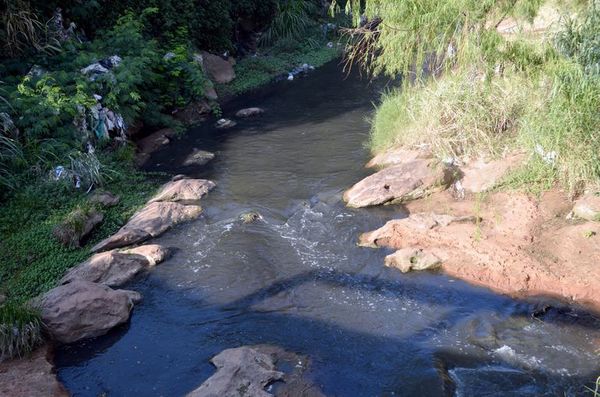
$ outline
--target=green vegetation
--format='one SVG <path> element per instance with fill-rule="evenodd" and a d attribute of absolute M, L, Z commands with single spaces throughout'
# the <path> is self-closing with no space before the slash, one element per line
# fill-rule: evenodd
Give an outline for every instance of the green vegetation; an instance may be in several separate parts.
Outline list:
<path fill-rule="evenodd" d="M 235 56 L 237 77 L 231 84 L 217 87 L 220 96 L 236 95 L 270 82 L 273 78 L 305 63 L 318 66 L 338 56 L 340 50 L 325 45 L 336 36 L 322 29 L 322 24 L 333 20 L 326 16 L 320 0 L 105 0 L 101 1 L 49 0 L 0 0 L 0 174 L 0 290 L 9 300 L 0 307 L 0 356 L 13 356 L 28 353 L 41 339 L 40 316 L 27 305 L 28 301 L 53 287 L 68 269 L 88 258 L 93 245 L 116 231 L 155 191 L 164 176 L 142 173 L 134 168 L 134 150 L 128 142 L 130 132 L 141 126 L 148 132 L 166 127 L 183 130 L 184 126 L 171 115 L 192 103 L 206 100 L 205 91 L 212 83 L 205 74 L 196 54 L 202 50 Z M 120 204 L 109 209 L 89 204 L 88 192 L 99 187 L 121 197 Z M 84 242 L 77 237 L 83 226 L 84 217 L 93 211 L 101 212 L 105 219 Z M 220 113 L 218 103 L 211 102 L 215 114 Z"/>
<path fill-rule="evenodd" d="M 32 351 L 42 340 L 42 331 L 43 325 L 38 312 L 28 306 L 20 306 L 13 303 L 7 303 L 0 307 L 0 360 L 21 356 Z"/>
<path fill-rule="evenodd" d="M 402 75 L 404 84 L 401 89 L 386 94 L 373 120 L 370 146 L 376 153 L 395 145 L 429 145 L 437 156 L 466 159 L 499 157 L 511 151 L 520 151 L 529 155 L 526 165 L 509 177 L 503 186 L 538 191 L 559 182 L 573 194 L 600 183 L 600 114 L 597 107 L 600 94 L 600 1 L 557 2 L 536 0 L 491 1 L 456 0 L 445 2 L 415 0 L 398 3 L 390 0 L 366 1 L 365 14 L 371 19 L 349 32 L 349 62 L 359 62 L 375 74 Z M 556 20 L 553 25 L 540 27 L 535 17 L 540 11 L 547 20 Z M 500 29 L 502 21 L 515 26 L 507 32 Z"/>

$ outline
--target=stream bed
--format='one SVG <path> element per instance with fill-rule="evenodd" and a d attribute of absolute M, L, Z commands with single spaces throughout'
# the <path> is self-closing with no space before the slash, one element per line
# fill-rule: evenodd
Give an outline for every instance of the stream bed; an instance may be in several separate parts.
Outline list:
<path fill-rule="evenodd" d="M 151 242 L 175 248 L 173 257 L 125 288 L 139 291 L 145 299 L 135 309 L 130 323 L 100 338 L 61 347 L 56 356 L 59 378 L 75 396 L 182 396 L 198 387 L 216 371 L 208 360 L 226 348 L 267 343 L 310 358 L 307 376 L 328 396 L 580 396 L 600 372 L 600 319 L 578 308 L 542 299 L 515 300 L 437 273 L 405 274 L 383 267 L 383 258 L 390 251 L 359 248 L 356 244 L 359 234 L 379 227 L 390 219 L 406 216 L 400 206 L 350 210 L 341 201 L 342 192 L 368 174 L 368 118 L 386 84 L 343 73 L 335 61 L 304 78 L 276 83 L 267 89 L 232 101 L 223 108 L 227 118 L 243 107 L 262 106 L 267 112 L 256 118 L 240 120 L 234 129 L 217 130 L 207 122 L 153 156 L 151 170 L 211 179 L 218 185 L 202 202 L 205 213 L 199 220 L 179 226 Z M 203 167 L 183 166 L 184 159 L 196 148 L 216 153 L 215 159 Z M 247 225 L 239 219 L 242 214 L 256 210 L 263 218 Z"/>

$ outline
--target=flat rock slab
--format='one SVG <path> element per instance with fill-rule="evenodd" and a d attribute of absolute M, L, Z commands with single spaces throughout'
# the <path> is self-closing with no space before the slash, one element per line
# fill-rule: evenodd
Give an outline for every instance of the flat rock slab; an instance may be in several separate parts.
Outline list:
<path fill-rule="evenodd" d="M 442 164 L 433 164 L 431 160 L 420 159 L 399 165 L 386 168 L 362 180 L 346 191 L 343 198 L 349 207 L 357 208 L 392 203 L 402 203 L 426 196 L 437 190 L 447 188 L 455 178 L 455 169 Z"/>
<path fill-rule="evenodd" d="M 215 356 L 211 361 L 217 368 L 217 372 L 203 383 L 200 387 L 187 395 L 189 397 L 233 397 L 243 396 L 268 397 L 273 395 L 264 390 L 267 385 L 283 378 L 284 373 L 275 370 L 275 363 L 272 356 L 261 352 L 251 347 L 239 347 L 241 348 L 228 349 Z"/>
<path fill-rule="evenodd" d="M 61 284 L 66 284 L 78 280 L 82 280 L 102 284 L 111 287 L 115 287 L 120 286 L 129 281 L 137 274 L 150 267 L 150 263 L 145 256 L 134 254 L 120 253 L 116 251 L 109 251 L 92 256 L 89 260 L 85 261 L 69 271 L 65 277 L 61 280 Z"/>
<path fill-rule="evenodd" d="M 588 193 L 576 201 L 573 209 L 573 213 L 576 217 L 587 220 L 592 221 L 600 221 L 600 194 Z"/>
<path fill-rule="evenodd" d="M 253 117 L 264 113 L 264 109 L 257 107 L 252 107 L 248 108 L 242 109 L 237 112 L 235 116 L 239 118 L 244 118 Z"/>
<path fill-rule="evenodd" d="M 396 268 L 404 273 L 414 270 L 419 271 L 439 268 L 441 264 L 441 259 L 434 254 L 418 248 L 409 247 L 407 248 L 401 249 L 390 255 L 386 256 L 384 263 L 387 266 Z"/>
<path fill-rule="evenodd" d="M 461 184 L 465 191 L 473 193 L 478 193 L 488 191 L 494 187 L 511 171 L 517 168 L 523 163 L 524 155 L 513 155 L 505 158 L 488 162 L 481 160 L 476 161 L 461 168 L 462 177 Z"/>
<path fill-rule="evenodd" d="M 99 336 L 104 334 L 116 326 L 128 321 L 133 305 L 141 300 L 140 294 L 134 291 L 120 290 L 114 290 L 106 286 L 82 280 L 76 280 L 68 284 L 62 285 L 51 290 L 40 298 L 39 303 L 42 318 L 51 337 L 61 343 L 70 343 L 80 340 Z"/>
<path fill-rule="evenodd" d="M 64 387 L 57 379 L 51 359 L 51 353 L 47 345 L 37 349 L 29 355 L 25 357 L 0 363 L 0 396 L 13 397 L 31 397 L 35 396 L 54 397 L 67 397 L 70 395 Z"/>
<path fill-rule="evenodd" d="M 203 196 L 204 196 L 216 186 L 214 182 L 202 179 L 182 179 L 169 182 L 162 187 L 158 194 L 153 197 L 148 203 L 163 202 L 176 202 L 194 204 L 199 202 Z"/>
<path fill-rule="evenodd" d="M 195 205 L 185 205 L 173 202 L 151 202 L 132 217 L 127 224 L 120 229 L 116 234 L 102 241 L 92 248 L 92 252 L 97 252 L 124 247 L 142 242 L 152 237 L 157 237 L 176 224 L 197 218 L 202 213 L 202 207 Z"/>

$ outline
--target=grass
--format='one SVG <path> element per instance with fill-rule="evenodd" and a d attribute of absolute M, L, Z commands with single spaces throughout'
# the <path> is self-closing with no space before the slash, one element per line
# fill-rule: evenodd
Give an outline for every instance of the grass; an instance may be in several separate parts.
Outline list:
<path fill-rule="evenodd" d="M 235 96 L 268 84 L 281 75 L 288 72 L 295 67 L 307 64 L 318 67 L 340 56 L 341 52 L 337 47 L 331 48 L 327 47 L 326 43 L 318 42 L 300 44 L 294 41 L 286 41 L 277 46 L 266 49 L 263 53 L 253 57 L 244 58 L 235 65 L 236 78 L 230 84 L 217 86 L 217 90 L 221 96 Z"/>
<path fill-rule="evenodd" d="M 14 303 L 7 303 L 0 307 L 0 361 L 18 356 L 20 357 L 32 351 L 42 340 L 42 329 L 43 327 L 39 312 L 31 307 L 18 305 Z"/>
<path fill-rule="evenodd" d="M 103 209 L 104 220 L 81 248 L 68 248 L 59 243 L 53 235 L 53 229 L 72 213 L 73 209 L 89 207 L 86 194 L 73 191 L 61 184 L 40 181 L 21 190 L 0 208 L 0 291 L 6 294 L 9 301 L 21 303 L 52 288 L 67 270 L 89 257 L 91 245 L 115 232 L 157 189 L 157 178 L 137 171 L 128 163 L 116 163 L 113 159 L 104 161 L 112 168 L 111 177 L 103 187 L 121 198 L 120 203 L 115 207 Z"/>

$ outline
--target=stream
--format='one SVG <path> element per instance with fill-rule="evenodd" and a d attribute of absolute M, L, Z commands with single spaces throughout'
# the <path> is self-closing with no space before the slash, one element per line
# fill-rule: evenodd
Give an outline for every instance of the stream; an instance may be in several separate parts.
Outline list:
<path fill-rule="evenodd" d="M 234 129 L 216 130 L 211 123 L 205 123 L 153 156 L 151 170 L 211 179 L 218 185 L 202 202 L 205 213 L 199 220 L 179 226 L 151 242 L 177 249 L 170 259 L 124 288 L 139 291 L 145 299 L 134 310 L 130 323 L 99 338 L 61 347 L 56 356 L 59 378 L 75 396 L 181 396 L 195 389 L 216 371 L 209 359 L 226 348 L 267 343 L 307 356 L 311 363 L 306 375 L 328 396 L 587 396 L 584 386 L 600 375 L 600 319 L 578 308 L 547 299 L 516 300 L 433 272 L 405 274 L 383 266 L 383 258 L 390 251 L 359 248 L 356 244 L 359 234 L 380 227 L 388 220 L 406 215 L 399 206 L 351 210 L 340 201 L 343 191 L 370 173 L 363 165 L 369 160 L 367 119 L 386 83 L 343 74 L 335 61 L 304 78 L 276 83 L 267 88 L 227 103 L 223 116 L 232 118 L 236 110 L 252 106 L 264 107 L 266 113 L 254 119 L 240 120 Z M 194 148 L 215 152 L 215 159 L 203 167 L 186 167 L 181 164 Z M 239 217 L 250 211 L 257 211 L 263 218 L 247 225 Z"/>

